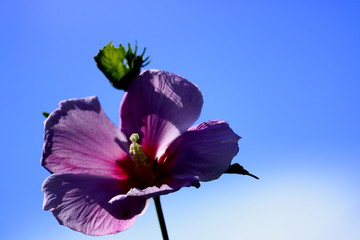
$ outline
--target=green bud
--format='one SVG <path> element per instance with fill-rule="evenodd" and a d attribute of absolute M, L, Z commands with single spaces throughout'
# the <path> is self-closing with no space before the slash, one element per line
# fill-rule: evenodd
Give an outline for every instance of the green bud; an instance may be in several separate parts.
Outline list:
<path fill-rule="evenodd" d="M 49 118 L 47 117 L 51 114 L 47 112 L 43 112 L 42 114 L 45 118 Z"/>
<path fill-rule="evenodd" d="M 104 47 L 99 51 L 98 55 L 94 57 L 98 67 L 104 74 L 115 88 L 120 89 L 127 90 L 132 80 L 134 80 L 140 73 L 142 67 L 144 67 L 150 63 L 150 61 L 148 61 L 149 57 L 143 58 L 146 50 L 145 47 L 141 55 L 137 55 L 138 48 L 135 44 L 134 52 L 129 43 L 127 51 L 124 46 L 120 44 L 121 45 L 117 48 L 113 46 L 112 41 Z"/>

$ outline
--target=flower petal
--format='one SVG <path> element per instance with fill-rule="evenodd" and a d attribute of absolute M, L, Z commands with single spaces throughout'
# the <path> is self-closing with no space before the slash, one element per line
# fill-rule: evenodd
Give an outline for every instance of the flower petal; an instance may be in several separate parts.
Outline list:
<path fill-rule="evenodd" d="M 60 107 L 51 114 L 45 122 L 45 141 L 43 151 L 43 156 L 41 162 L 43 166 L 53 173 L 85 173 L 89 174 L 113 176 L 122 179 L 128 178 L 123 169 L 127 162 L 128 157 L 127 153 L 128 145 L 126 138 L 106 116 L 102 110 L 99 102 L 96 97 L 87 97 L 89 98 L 65 100 L 60 103 Z"/>
<path fill-rule="evenodd" d="M 124 195 L 119 195 L 113 198 L 111 201 L 113 201 L 121 199 L 125 197 L 135 197 L 148 198 L 152 198 L 156 196 L 168 194 L 179 190 L 183 187 L 189 187 L 191 186 L 200 187 L 200 184 L 197 179 L 194 178 L 190 179 L 180 179 L 172 178 L 169 182 L 162 184 L 158 187 L 159 186 L 151 186 L 144 189 L 134 188 L 130 189 L 130 191 Z"/>
<path fill-rule="evenodd" d="M 181 178 L 195 177 L 201 181 L 208 181 L 216 179 L 221 176 L 222 173 L 227 170 L 233 158 L 238 152 L 238 141 L 240 137 L 234 133 L 227 123 L 223 121 L 209 121 L 198 125 L 190 129 L 171 143 L 171 144 L 164 154 L 159 160 L 159 164 L 163 164 L 164 167 L 168 169 L 170 176 Z"/>
<path fill-rule="evenodd" d="M 113 197 L 127 191 L 128 187 L 125 181 L 115 179 L 102 176 L 98 176 L 79 174 L 53 174 L 45 180 L 43 187 L 43 191 L 45 195 L 43 208 L 52 212 L 62 226 L 64 225 L 74 230 L 90 235 L 103 235 L 115 233 L 123 231 L 130 227 L 147 206 L 147 199 L 135 197 L 129 197 L 115 203 L 108 203 Z"/>
<path fill-rule="evenodd" d="M 187 130 L 193 124 L 200 114 L 203 102 L 202 96 L 199 90 L 195 85 L 183 78 L 175 74 L 158 70 L 148 70 L 141 73 L 139 77 L 131 84 L 121 103 L 121 129 L 127 137 L 134 133 L 138 133 L 142 142 L 142 147 L 149 157 L 154 158 L 164 152 L 169 143 L 179 135 Z"/>

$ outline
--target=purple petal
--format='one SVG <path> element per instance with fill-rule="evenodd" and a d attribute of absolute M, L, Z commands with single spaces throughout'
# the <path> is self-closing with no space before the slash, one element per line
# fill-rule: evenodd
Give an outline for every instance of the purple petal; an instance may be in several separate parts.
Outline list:
<path fill-rule="evenodd" d="M 222 173 L 227 170 L 233 158 L 238 152 L 238 141 L 240 137 L 234 133 L 227 123 L 223 121 L 210 121 L 201 124 L 190 129 L 182 135 L 177 138 L 169 147 L 164 154 L 159 160 L 159 164 L 164 164 L 165 169 L 167 167 L 170 175 L 179 178 L 187 178 L 195 177 L 201 181 L 208 181 L 216 179 L 221 176 Z"/>
<path fill-rule="evenodd" d="M 45 180 L 43 187 L 43 191 L 45 195 L 43 208 L 52 212 L 62 226 L 64 225 L 74 230 L 90 235 L 103 235 L 115 233 L 123 231 L 130 227 L 147 206 L 147 199 L 135 197 L 128 197 L 113 203 L 108 203 L 112 198 L 127 191 L 128 187 L 126 182 L 119 180 L 102 176 L 96 176 L 80 174 L 53 174 Z"/>
<path fill-rule="evenodd" d="M 102 110 L 99 102 L 96 97 L 87 97 L 89 98 L 67 100 L 60 103 L 60 107 L 51 114 L 45 122 L 45 140 L 43 152 L 43 156 L 41 162 L 43 166 L 53 173 L 80 173 L 113 176 L 122 179 L 128 178 L 123 169 L 118 166 L 126 164 L 128 158 L 127 153 L 128 146 L 126 138 L 106 116 Z"/>
<path fill-rule="evenodd" d="M 138 133 L 141 139 L 143 148 L 149 157 L 154 158 L 164 152 L 169 143 L 179 135 L 187 130 L 194 122 L 199 117 L 203 102 L 202 96 L 199 90 L 195 85 L 183 78 L 175 74 L 157 70 L 148 70 L 141 73 L 139 77 L 131 84 L 121 104 L 121 128 L 127 137 L 134 133 Z"/>
<path fill-rule="evenodd" d="M 189 187 L 191 186 L 200 187 L 200 184 L 197 179 L 194 178 L 190 179 L 179 179 L 171 178 L 171 180 L 166 183 L 162 184 L 158 187 L 159 186 L 151 186 L 144 189 L 134 188 L 130 189 L 130 191 L 124 195 L 119 195 L 113 198 L 111 201 L 121 200 L 125 197 L 129 197 L 130 196 L 135 197 L 148 198 L 152 198 L 156 196 L 168 194 L 179 190 L 183 187 Z"/>

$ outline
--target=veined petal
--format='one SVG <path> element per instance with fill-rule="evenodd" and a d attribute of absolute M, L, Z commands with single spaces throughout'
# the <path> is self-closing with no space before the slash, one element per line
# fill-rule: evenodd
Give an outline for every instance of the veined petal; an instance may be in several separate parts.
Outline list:
<path fill-rule="evenodd" d="M 168 169 L 170 176 L 181 178 L 195 177 L 201 181 L 208 181 L 216 179 L 221 176 L 222 173 L 227 170 L 233 158 L 239 152 L 238 141 L 240 137 L 234 133 L 227 123 L 223 121 L 209 121 L 200 124 L 190 129 L 172 142 L 164 154 L 159 160 L 159 164 L 163 164 L 164 167 Z"/>
<path fill-rule="evenodd" d="M 53 173 L 81 173 L 112 176 L 122 179 L 128 178 L 124 170 L 124 166 L 126 166 L 128 157 L 127 153 L 128 149 L 127 139 L 111 121 L 107 117 L 104 113 L 97 98 L 95 97 L 87 97 L 89 98 L 65 100 L 60 103 L 60 107 L 51 114 L 45 122 L 45 139 L 43 151 L 43 156 L 41 162 L 43 166 Z"/>
<path fill-rule="evenodd" d="M 43 191 L 45 195 L 43 209 L 50 210 L 57 219 L 61 225 L 64 225 L 74 230 L 90 235 L 102 235 L 111 234 L 123 231 L 130 227 L 147 206 L 147 199 L 134 197 L 130 197 L 114 203 L 108 203 L 115 196 L 125 192 L 129 189 L 127 182 L 112 178 L 102 176 L 98 176 L 79 174 L 53 174 L 45 180 L 43 187 Z"/>
<path fill-rule="evenodd" d="M 134 133 L 139 133 L 142 147 L 149 157 L 154 158 L 164 152 L 169 143 L 179 135 L 187 130 L 193 124 L 200 114 L 203 102 L 202 96 L 199 90 L 195 85 L 183 78 L 175 74 L 158 70 L 148 70 L 141 73 L 138 78 L 133 81 L 123 99 L 120 112 L 121 118 L 121 129 L 127 137 Z"/>

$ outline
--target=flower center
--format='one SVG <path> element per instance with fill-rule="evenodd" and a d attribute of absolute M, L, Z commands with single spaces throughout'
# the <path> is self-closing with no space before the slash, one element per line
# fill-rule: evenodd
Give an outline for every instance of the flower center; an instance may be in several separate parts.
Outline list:
<path fill-rule="evenodd" d="M 137 133 L 133 133 L 129 138 L 132 143 L 131 143 L 129 148 L 129 152 L 132 157 L 134 164 L 134 168 L 136 176 L 138 183 L 137 187 L 140 188 L 146 188 L 153 180 L 155 176 L 154 175 L 154 166 L 157 164 L 153 160 L 148 158 L 144 152 L 141 145 L 136 142 L 139 140 L 139 136 Z"/>

